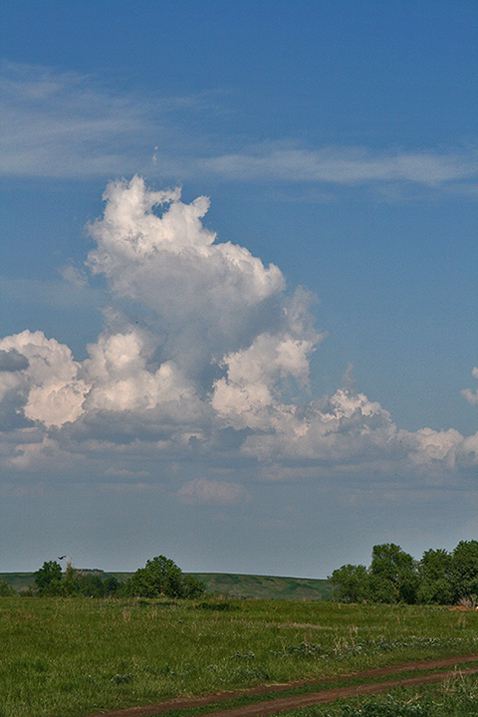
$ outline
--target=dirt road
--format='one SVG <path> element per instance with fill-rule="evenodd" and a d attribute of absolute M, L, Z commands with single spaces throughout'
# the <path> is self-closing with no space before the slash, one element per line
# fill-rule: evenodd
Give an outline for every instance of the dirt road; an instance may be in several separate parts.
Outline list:
<path fill-rule="evenodd" d="M 327 678 L 321 680 L 296 682 L 277 685 L 267 685 L 212 695 L 188 698 L 178 698 L 155 704 L 112 711 L 97 713 L 89 717 L 153 717 L 172 710 L 185 709 L 208 705 L 213 705 L 245 695 L 262 695 L 285 691 L 302 687 L 320 686 L 332 682 L 362 679 L 364 684 L 346 687 L 337 687 L 295 696 L 272 699 L 235 708 L 204 714 L 200 717 L 265 717 L 284 711 L 292 710 L 316 704 L 330 703 L 337 699 L 362 694 L 369 694 L 388 691 L 396 687 L 422 684 L 440 681 L 462 675 L 478 673 L 478 666 L 461 669 L 458 673 L 455 669 L 406 678 L 395 678 L 387 681 L 370 682 L 370 680 L 417 670 L 444 670 L 448 667 L 457 668 L 472 662 L 478 662 L 478 654 L 408 663 L 365 671 L 358 673 Z"/>

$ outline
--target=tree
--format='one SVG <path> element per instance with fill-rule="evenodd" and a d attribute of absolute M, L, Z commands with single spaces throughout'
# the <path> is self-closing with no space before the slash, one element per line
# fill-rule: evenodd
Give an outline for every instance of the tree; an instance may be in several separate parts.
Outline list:
<path fill-rule="evenodd" d="M 43 566 L 34 574 L 37 591 L 40 596 L 48 596 L 59 595 L 61 592 L 62 570 L 60 564 L 55 561 L 44 562 Z"/>
<path fill-rule="evenodd" d="M 454 601 L 465 599 L 478 600 L 478 541 L 473 540 L 469 541 L 460 541 L 453 552 L 451 562 L 451 580 L 453 596 Z"/>
<path fill-rule="evenodd" d="M 106 580 L 105 582 L 98 574 L 86 574 L 78 572 L 74 579 L 75 579 L 79 595 L 87 597 L 102 598 L 107 594 L 105 587 Z"/>
<path fill-rule="evenodd" d="M 183 575 L 184 594 L 183 597 L 191 599 L 198 598 L 202 597 L 205 593 L 205 585 L 200 581 L 192 575 Z"/>
<path fill-rule="evenodd" d="M 332 574 L 328 579 L 332 581 L 335 587 L 334 592 L 334 597 L 343 602 L 354 603 L 364 602 L 369 596 L 369 576 L 366 567 L 362 565 L 355 565 L 347 564 L 338 569 L 334 570 Z"/>
<path fill-rule="evenodd" d="M 371 597 L 376 602 L 392 603 L 403 602 L 411 604 L 415 603 L 418 584 L 417 564 L 413 557 L 402 550 L 401 547 L 392 543 L 373 546 L 372 560 L 369 572 Z"/>
<path fill-rule="evenodd" d="M 145 568 L 139 568 L 126 584 L 126 592 L 131 595 L 152 598 L 159 597 L 163 595 L 173 598 L 198 597 L 206 591 L 202 583 L 189 576 L 184 576 L 181 570 L 172 560 L 160 555 L 146 562 Z"/>
<path fill-rule="evenodd" d="M 119 581 L 116 577 L 110 576 L 103 581 L 104 591 L 104 596 L 111 597 L 118 593 L 123 585 L 123 583 Z"/>
<path fill-rule="evenodd" d="M 439 604 L 448 605 L 453 602 L 453 588 L 451 578 L 452 557 L 445 549 L 428 549 L 423 555 L 418 567 L 419 585 L 417 592 L 417 602 L 425 604 Z"/>
<path fill-rule="evenodd" d="M 78 572 L 72 565 L 71 561 L 69 561 L 66 567 L 65 574 L 63 577 L 61 584 L 61 593 L 63 596 L 72 597 L 78 595 L 80 591 L 79 589 Z"/>

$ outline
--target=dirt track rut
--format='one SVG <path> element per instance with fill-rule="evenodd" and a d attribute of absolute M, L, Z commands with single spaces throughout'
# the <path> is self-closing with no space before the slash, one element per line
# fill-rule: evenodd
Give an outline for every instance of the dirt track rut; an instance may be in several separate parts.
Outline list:
<path fill-rule="evenodd" d="M 208 705 L 213 705 L 245 695 L 268 694 L 315 685 L 320 686 L 332 682 L 362 679 L 367 680 L 417 670 L 442 670 L 448 667 L 456 667 L 471 662 L 478 662 L 478 654 L 406 663 L 384 668 L 374 669 L 353 674 L 332 677 L 319 680 L 295 682 L 277 685 L 266 685 L 223 693 L 189 698 L 178 698 L 155 704 L 93 714 L 89 717 L 153 717 L 172 710 L 185 709 Z M 364 684 L 346 687 L 336 687 L 306 694 L 274 699 L 225 710 L 217 710 L 200 717 L 266 717 L 280 712 L 297 709 L 316 704 L 330 703 L 337 699 L 362 694 L 370 694 L 378 692 L 385 692 L 399 686 L 409 686 L 445 680 L 461 674 L 465 675 L 478 673 L 478 666 L 462 670 L 458 673 L 454 670 L 380 682 L 368 682 Z"/>

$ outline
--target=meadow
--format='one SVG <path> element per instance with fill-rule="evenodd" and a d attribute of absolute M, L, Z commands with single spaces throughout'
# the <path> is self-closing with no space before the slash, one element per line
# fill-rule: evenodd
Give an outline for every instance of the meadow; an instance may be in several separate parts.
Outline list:
<path fill-rule="evenodd" d="M 302 601 L 206 599 L 202 600 L 49 598 L 10 597 L 0 599 L 0 717 L 81 717 L 104 710 L 145 704 L 179 696 L 209 694 L 261 684 L 318 679 L 411 661 L 478 653 L 478 613 L 449 612 L 448 608 L 399 605 L 351 605 Z"/>

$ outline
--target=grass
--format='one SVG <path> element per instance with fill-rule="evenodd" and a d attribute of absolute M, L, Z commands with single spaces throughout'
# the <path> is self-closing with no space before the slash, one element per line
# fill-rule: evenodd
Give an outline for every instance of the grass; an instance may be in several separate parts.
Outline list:
<path fill-rule="evenodd" d="M 468 677 L 460 677 L 456 679 L 430 685 L 423 685 L 412 688 L 397 688 L 386 694 L 374 695 L 370 697 L 354 697 L 339 701 L 331 705 L 319 705 L 299 710 L 285 712 L 282 717 L 478 717 L 478 679 L 477 675 Z"/>
<path fill-rule="evenodd" d="M 478 613 L 453 613 L 438 607 L 355 605 L 313 602 L 206 600 L 199 601 L 58 599 L 54 598 L 0 598 L 0 717 L 80 717 L 96 711 L 145 704 L 177 696 L 207 694 L 260 684 L 326 677 L 410 661 L 478 652 Z"/>

